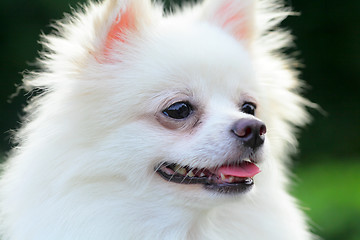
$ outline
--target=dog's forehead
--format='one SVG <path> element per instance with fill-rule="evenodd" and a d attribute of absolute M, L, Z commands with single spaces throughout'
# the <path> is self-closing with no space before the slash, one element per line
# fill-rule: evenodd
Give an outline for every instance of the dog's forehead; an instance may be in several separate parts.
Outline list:
<path fill-rule="evenodd" d="M 232 92 L 249 91 L 255 87 L 255 83 L 252 69 L 251 58 L 247 50 L 243 45 L 228 34 L 220 29 L 204 23 L 196 23 L 198 24 L 178 25 L 174 26 L 170 24 L 159 27 L 158 32 L 150 37 L 150 43 L 144 50 L 145 61 L 151 61 L 158 67 L 163 68 L 163 73 L 172 76 L 158 79 L 168 81 L 164 86 L 171 86 L 172 82 L 175 88 L 183 85 L 188 88 L 211 92 L 218 92 L 225 91 L 226 95 Z M 153 59 L 146 59 L 151 57 Z"/>

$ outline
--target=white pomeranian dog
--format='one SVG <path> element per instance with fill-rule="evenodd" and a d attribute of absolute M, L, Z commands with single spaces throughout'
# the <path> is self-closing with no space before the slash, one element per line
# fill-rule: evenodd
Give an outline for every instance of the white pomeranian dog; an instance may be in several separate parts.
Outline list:
<path fill-rule="evenodd" d="M 162 5 L 148 0 L 105 0 L 101 2 L 89 3 L 78 12 L 56 24 L 56 32 L 43 38 L 44 50 L 39 61 L 42 70 L 26 75 L 23 86 L 31 91 L 41 89 L 42 93 L 29 103 L 23 125 L 16 135 L 17 146 L 9 155 L 0 180 L 0 223 L 2 240 L 116 240 L 125 239 L 225 240 L 240 239 L 307 240 L 313 238 L 308 228 L 305 216 L 287 191 L 289 175 L 287 168 L 289 155 L 296 145 L 295 130 L 309 121 L 305 109 L 310 103 L 299 95 L 300 84 L 292 60 L 283 56 L 281 50 L 292 41 L 288 32 L 277 29 L 277 24 L 291 13 L 279 1 L 265 0 L 208 0 L 164 15 Z"/>

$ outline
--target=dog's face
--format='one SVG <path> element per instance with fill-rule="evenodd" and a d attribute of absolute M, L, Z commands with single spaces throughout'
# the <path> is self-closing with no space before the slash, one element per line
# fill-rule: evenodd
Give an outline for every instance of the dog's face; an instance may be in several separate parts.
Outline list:
<path fill-rule="evenodd" d="M 132 118 L 118 126 L 113 140 L 119 144 L 117 148 L 125 157 L 116 161 L 124 161 L 128 172 L 135 171 L 133 176 L 126 176 L 129 185 L 139 190 L 140 184 L 165 193 L 189 196 L 194 194 L 198 197 L 219 194 L 223 195 L 247 193 L 256 182 L 254 176 L 260 172 L 266 140 L 266 125 L 261 119 L 262 100 L 259 94 L 259 85 L 253 71 L 252 61 L 248 51 L 244 46 L 227 34 L 207 25 L 193 24 L 177 30 L 170 22 L 152 29 L 156 34 L 147 35 L 141 43 L 132 47 L 142 54 L 123 70 L 113 73 L 118 80 L 112 82 L 112 93 L 126 99 L 126 106 L 114 96 L 114 109 L 119 110 L 119 118 Z M 123 62 L 116 64 L 120 70 Z M 126 172 L 121 168 L 122 174 Z"/>
<path fill-rule="evenodd" d="M 199 188 L 222 193 L 243 193 L 253 185 L 253 177 L 260 171 L 254 163 L 260 163 L 265 138 L 266 128 L 265 124 L 258 118 L 260 106 L 259 97 L 256 93 L 258 87 L 252 71 L 251 59 L 245 49 L 235 41 L 226 35 L 222 36 L 211 28 L 196 26 L 192 29 L 187 28 L 184 32 L 166 32 L 167 39 L 177 39 L 178 45 L 164 51 L 160 49 L 150 56 L 158 55 L 155 59 L 162 59 L 158 64 L 163 69 L 168 68 L 162 76 L 158 76 L 153 80 L 157 85 L 153 87 L 159 92 L 150 104 L 154 104 L 144 127 L 151 129 L 162 136 L 157 142 L 162 149 L 153 148 L 158 153 L 163 154 L 149 165 L 165 180 L 164 184 L 176 188 L 181 184 L 186 188 Z M 167 84 L 157 79 L 166 79 Z M 181 50 L 171 50 L 177 48 Z"/>

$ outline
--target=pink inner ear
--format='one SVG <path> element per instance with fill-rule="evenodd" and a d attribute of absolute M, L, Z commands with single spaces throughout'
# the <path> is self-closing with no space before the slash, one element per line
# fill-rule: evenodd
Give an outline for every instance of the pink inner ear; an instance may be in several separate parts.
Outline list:
<path fill-rule="evenodd" d="M 129 8 L 124 12 L 119 14 L 110 29 L 106 39 L 105 46 L 105 50 L 104 54 L 108 56 L 110 49 L 111 51 L 114 42 L 119 41 L 123 42 L 127 41 L 125 36 L 127 32 L 135 28 L 134 23 L 132 17 L 132 12 Z"/>
<path fill-rule="evenodd" d="M 225 28 L 232 25 L 234 27 L 230 27 L 232 32 L 235 36 L 237 38 L 241 40 L 242 39 L 246 39 L 249 33 L 248 25 L 247 21 L 250 19 L 246 19 L 246 15 L 245 11 L 247 10 L 246 8 L 242 9 L 235 13 L 233 9 L 232 9 L 234 5 L 232 1 L 228 1 L 230 2 L 225 3 L 218 11 L 216 14 L 216 18 L 222 19 L 226 20 L 222 23 L 222 27 Z"/>

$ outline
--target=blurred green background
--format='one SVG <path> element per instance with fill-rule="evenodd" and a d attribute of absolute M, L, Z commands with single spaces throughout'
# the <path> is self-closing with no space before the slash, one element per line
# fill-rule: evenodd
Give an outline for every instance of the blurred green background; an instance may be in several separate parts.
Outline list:
<path fill-rule="evenodd" d="M 314 118 L 314 122 L 303 130 L 300 136 L 300 151 L 294 158 L 294 167 L 295 172 L 293 194 L 298 197 L 311 219 L 314 232 L 326 240 L 360 240 L 360 90 L 360 0 L 339 1 L 335 0 L 288 0 L 287 4 L 302 15 L 284 20 L 283 27 L 290 28 L 295 36 L 296 49 L 290 49 L 304 65 L 301 78 L 310 86 L 304 95 L 321 106 L 327 114 L 314 110 L 310 110 Z M 0 21 L 3 27 L 0 33 L 0 107 L 0 161 L 4 159 L 4 154 L 10 147 L 10 130 L 19 126 L 19 118 L 22 114 L 21 109 L 29 96 L 22 92 L 9 102 L 10 95 L 16 91 L 16 87 L 21 81 L 21 73 L 26 69 L 32 69 L 40 47 L 37 42 L 41 32 L 47 33 L 51 31 L 50 20 L 63 18 L 63 12 L 69 12 L 71 6 L 76 8 L 78 1 L 72 0 L 0 0 Z M 170 3 L 186 2 L 178 0 L 165 0 L 168 8 Z"/>

